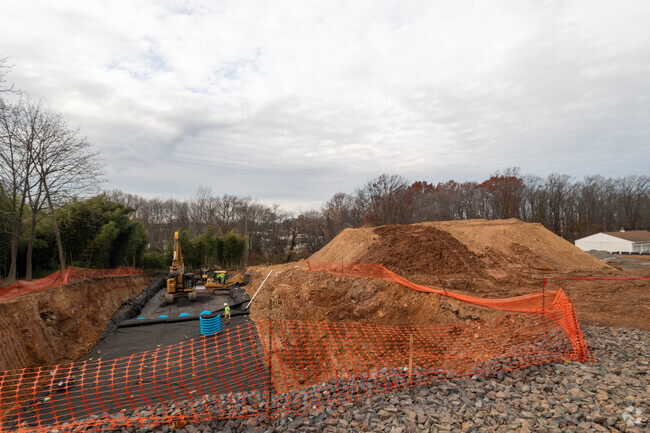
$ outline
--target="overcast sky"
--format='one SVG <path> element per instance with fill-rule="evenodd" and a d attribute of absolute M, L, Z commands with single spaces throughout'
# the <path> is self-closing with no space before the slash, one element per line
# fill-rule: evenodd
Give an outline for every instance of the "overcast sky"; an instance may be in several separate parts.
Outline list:
<path fill-rule="evenodd" d="M 383 173 L 399 174 L 413 181 L 484 180 L 497 170 L 518 165 L 524 175 L 570 174 L 578 179 L 591 174 L 616 177 L 650 172 L 650 1 L 635 1 L 495 1 L 364 1 L 360 0 L 290 1 L 125 1 L 7 0 L 0 7 L 0 53 L 14 65 L 8 80 L 65 115 L 102 153 L 108 181 L 105 188 L 149 196 L 190 198 L 202 184 L 217 194 L 248 195 L 264 203 L 277 203 L 290 210 L 316 208 L 338 191 L 348 192 Z"/>

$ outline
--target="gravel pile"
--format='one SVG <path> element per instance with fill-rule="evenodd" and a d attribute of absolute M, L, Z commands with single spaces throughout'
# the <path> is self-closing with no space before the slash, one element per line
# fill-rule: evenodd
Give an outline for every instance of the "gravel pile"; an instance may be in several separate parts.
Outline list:
<path fill-rule="evenodd" d="M 265 419 L 235 419 L 189 424 L 174 430 L 168 425 L 127 429 L 128 432 L 177 432 L 184 433 L 207 432 L 333 432 L 366 431 L 396 433 L 440 431 L 438 432 L 576 432 L 595 431 L 646 432 L 650 430 L 648 419 L 650 415 L 650 333 L 634 329 L 617 329 L 593 327 L 584 327 L 585 337 L 594 350 L 598 361 L 592 364 L 572 363 L 556 363 L 470 380 L 441 381 L 427 387 L 416 387 L 400 392 L 361 399 L 296 417 L 284 417 L 275 419 L 271 427 Z"/>

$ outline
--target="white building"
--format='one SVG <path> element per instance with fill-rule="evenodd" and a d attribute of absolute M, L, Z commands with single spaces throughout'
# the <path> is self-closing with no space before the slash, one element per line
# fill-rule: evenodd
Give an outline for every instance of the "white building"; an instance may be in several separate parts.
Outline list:
<path fill-rule="evenodd" d="M 575 241 L 575 245 L 579 248 L 585 251 L 595 250 L 606 251 L 613 253 L 650 253 L 650 231 L 622 231 L 620 232 L 602 232 L 579 239 Z"/>

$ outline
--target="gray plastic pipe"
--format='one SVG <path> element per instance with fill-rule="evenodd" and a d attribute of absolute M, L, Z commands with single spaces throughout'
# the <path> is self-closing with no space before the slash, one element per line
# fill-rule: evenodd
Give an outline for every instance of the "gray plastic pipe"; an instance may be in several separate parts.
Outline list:
<path fill-rule="evenodd" d="M 270 270 L 269 273 L 256 292 L 251 300 L 245 308 L 245 309 L 249 309 L 250 306 L 255 298 L 266 281 L 269 277 L 272 272 L 272 270 Z"/>

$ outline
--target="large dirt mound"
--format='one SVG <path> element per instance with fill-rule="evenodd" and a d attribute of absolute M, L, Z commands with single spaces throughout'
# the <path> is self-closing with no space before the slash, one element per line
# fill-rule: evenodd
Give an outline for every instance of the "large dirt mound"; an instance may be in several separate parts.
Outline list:
<path fill-rule="evenodd" d="M 352 261 L 362 263 L 380 263 L 392 271 L 417 283 L 447 288 L 492 297 L 527 293 L 540 288 L 540 283 L 545 277 L 572 276 L 589 274 L 612 275 L 617 271 L 537 224 L 525 223 L 515 219 L 494 221 L 480 220 L 433 222 L 408 225 L 385 226 L 374 228 L 348 229 L 335 238 L 323 249 L 310 257 L 311 261 Z"/>
<path fill-rule="evenodd" d="M 309 261 L 380 263 L 392 271 L 416 283 L 487 298 L 502 298 L 562 287 L 576 304 L 579 319 L 585 319 L 587 323 L 648 328 L 644 303 L 630 303 L 628 299 L 644 299 L 648 283 L 641 281 L 589 281 L 549 280 L 553 278 L 629 276 L 589 255 L 541 226 L 511 219 L 495 221 L 480 220 L 433 222 L 400 226 L 385 226 L 373 228 L 346 229 L 321 250 L 310 257 Z M 380 324 L 425 324 L 472 319 L 494 314 L 491 310 L 462 303 L 440 296 L 417 292 L 397 284 L 369 278 L 357 278 L 309 272 L 304 261 L 265 268 L 251 268 L 252 280 L 247 290 L 252 295 L 269 271 L 274 271 L 250 310 L 254 319 L 268 318 L 327 321 L 348 320 Z M 549 278 L 548 286 L 542 283 Z"/>

